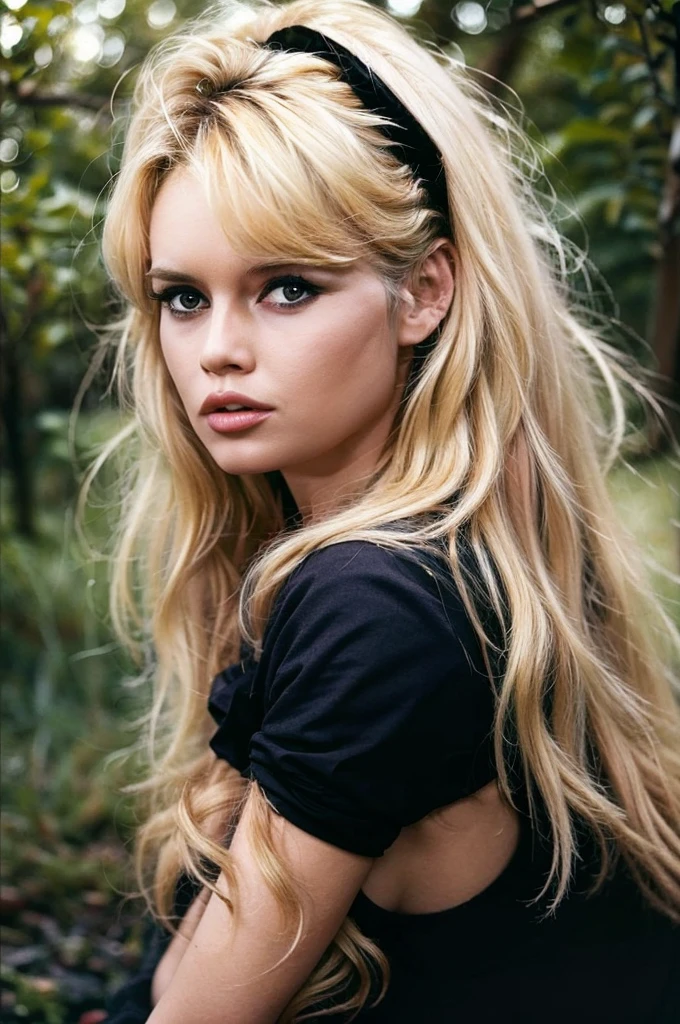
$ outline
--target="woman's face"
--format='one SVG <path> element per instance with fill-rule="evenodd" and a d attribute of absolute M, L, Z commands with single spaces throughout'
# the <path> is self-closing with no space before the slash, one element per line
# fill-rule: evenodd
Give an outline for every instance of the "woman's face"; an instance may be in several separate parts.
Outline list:
<path fill-rule="evenodd" d="M 229 474 L 255 474 L 281 469 L 300 509 L 308 515 L 340 495 L 374 467 L 394 419 L 412 350 L 398 344 L 389 326 L 386 290 L 377 275 L 365 264 L 341 269 L 318 269 L 297 265 L 268 268 L 243 258 L 231 248 L 206 201 L 200 184 L 184 170 L 176 170 L 163 183 L 153 209 L 150 231 L 151 266 L 148 289 L 161 298 L 160 339 L 163 356 L 193 429 L 219 467 Z M 271 408 L 269 414 L 241 428 L 235 413 L 206 412 L 204 402 L 232 391 Z"/>

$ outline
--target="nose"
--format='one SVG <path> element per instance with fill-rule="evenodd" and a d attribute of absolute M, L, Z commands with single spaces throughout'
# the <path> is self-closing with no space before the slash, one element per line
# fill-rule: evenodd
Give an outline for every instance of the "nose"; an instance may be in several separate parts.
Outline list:
<path fill-rule="evenodd" d="M 203 370 L 209 374 L 220 376 L 229 371 L 239 370 L 243 372 L 251 372 L 255 367 L 255 354 L 252 342 L 252 324 L 249 329 L 245 318 L 238 315 L 234 310 L 233 305 L 230 309 L 213 306 L 202 345 L 200 362 Z"/>

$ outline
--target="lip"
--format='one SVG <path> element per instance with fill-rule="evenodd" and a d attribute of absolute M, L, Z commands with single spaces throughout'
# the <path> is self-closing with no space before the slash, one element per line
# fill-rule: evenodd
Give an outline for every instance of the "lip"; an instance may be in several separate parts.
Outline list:
<path fill-rule="evenodd" d="M 237 404 L 248 406 L 249 410 L 264 411 L 273 411 L 273 407 L 257 401 L 243 394 L 232 391 L 228 391 L 219 393 L 215 392 L 208 395 L 204 401 L 198 414 L 205 415 L 215 412 L 228 404 Z M 232 412 L 223 414 L 233 416 L 238 414 Z"/>
<path fill-rule="evenodd" d="M 258 409 L 229 412 L 217 411 L 209 413 L 206 418 L 211 429 L 217 433 L 222 434 L 237 432 L 253 426 L 269 418 L 274 410 Z"/>

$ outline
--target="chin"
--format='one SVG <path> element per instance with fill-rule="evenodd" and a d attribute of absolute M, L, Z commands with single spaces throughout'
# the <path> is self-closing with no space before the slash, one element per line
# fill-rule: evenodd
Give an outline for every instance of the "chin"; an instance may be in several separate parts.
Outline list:
<path fill-rule="evenodd" d="M 218 451 L 208 449 L 209 454 L 219 469 L 226 474 L 236 476 L 257 475 L 280 469 L 281 460 L 265 453 L 250 453 L 245 452 L 237 453 L 228 453 Z"/>

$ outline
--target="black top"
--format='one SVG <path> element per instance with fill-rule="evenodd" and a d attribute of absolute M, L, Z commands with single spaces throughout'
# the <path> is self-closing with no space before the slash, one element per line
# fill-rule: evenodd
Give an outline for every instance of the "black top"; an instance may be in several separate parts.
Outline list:
<path fill-rule="evenodd" d="M 343 542 L 309 554 L 279 591 L 265 633 L 260 661 L 243 644 L 241 661 L 220 673 L 213 682 L 208 707 L 218 726 L 210 744 L 216 754 L 259 783 L 275 809 L 302 830 L 351 852 L 377 857 L 391 845 L 403 828 L 439 808 L 471 794 L 496 777 L 491 737 L 495 688 L 502 664 L 492 656 L 490 680 L 476 634 L 449 573 L 442 575 L 442 562 L 429 553 L 396 551 L 366 542 Z M 460 906 L 434 914 L 399 914 L 380 909 L 360 891 L 349 914 L 382 947 L 391 962 L 392 979 L 386 1000 L 375 1009 L 364 1009 L 355 1020 L 401 1024 L 421 1017 L 432 1024 L 458 1020 L 536 1022 L 613 1021 L 635 1024 L 680 1019 L 680 998 L 672 965 L 680 960 L 680 932 L 663 916 L 648 910 L 621 865 L 601 896 L 587 901 L 583 893 L 597 866 L 596 846 L 581 834 L 583 860 L 574 877 L 574 890 L 548 922 L 539 922 L 546 902 L 530 908 L 526 902 L 538 893 L 548 870 L 550 849 L 523 813 L 520 845 L 507 868 L 486 890 Z M 114 1000 L 111 1024 L 138 1024 L 146 1019 L 152 967 L 148 964 Z M 487 608 L 483 619 L 495 640 L 500 635 Z M 526 794 L 515 778 L 518 806 L 526 813 Z M 593 1014 L 583 1005 L 585 984 L 596 990 L 590 997 Z"/>
<path fill-rule="evenodd" d="M 214 681 L 208 706 L 219 727 L 210 744 L 215 753 L 261 785 L 272 805 L 299 828 L 348 851 L 378 857 L 395 841 L 401 828 L 419 820 L 432 811 L 471 794 L 496 777 L 490 733 L 494 699 L 477 638 L 457 592 L 437 580 L 437 558 L 421 551 L 415 556 L 364 542 L 343 542 L 312 553 L 295 570 L 280 590 L 264 636 L 262 657 L 256 664 L 244 644 L 242 661 L 219 674 Z"/>

